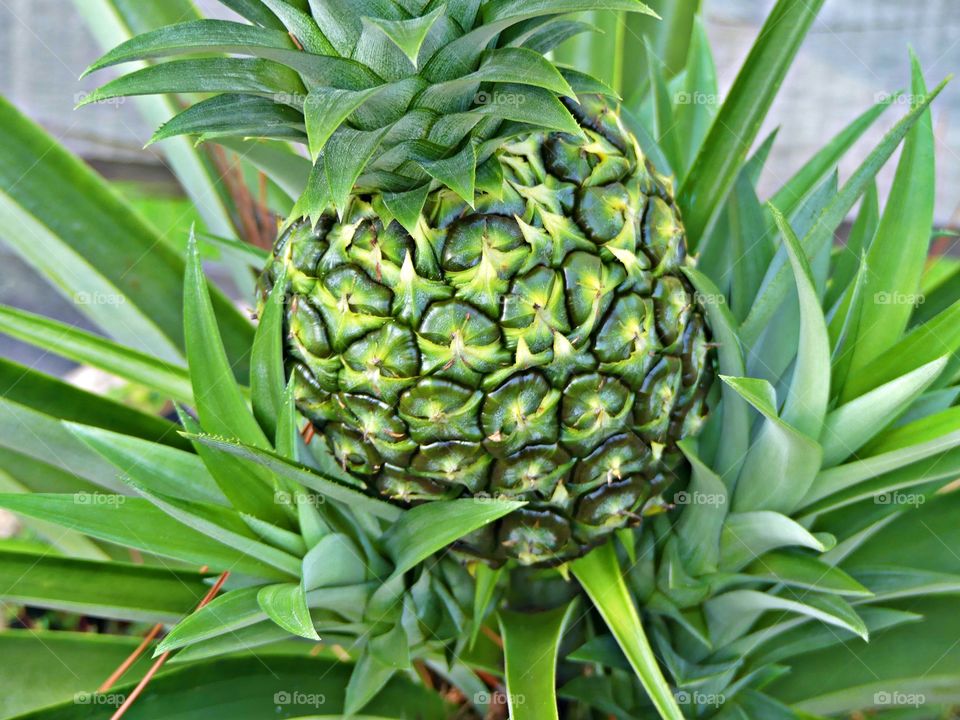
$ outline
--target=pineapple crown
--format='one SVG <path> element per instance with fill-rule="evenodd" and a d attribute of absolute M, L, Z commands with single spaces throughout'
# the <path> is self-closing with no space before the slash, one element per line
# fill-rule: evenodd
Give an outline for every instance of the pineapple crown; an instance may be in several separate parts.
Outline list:
<path fill-rule="evenodd" d="M 594 29 L 576 16 L 586 10 L 616 10 L 655 14 L 638 0 L 220 0 L 252 24 L 210 19 L 187 22 L 144 33 L 113 49 L 90 67 L 87 74 L 119 63 L 182 55 L 204 55 L 148 66 L 115 79 L 86 98 L 83 104 L 120 96 L 174 93 L 209 93 L 213 95 L 190 106 L 159 129 L 151 142 L 188 133 L 204 140 L 252 137 L 305 143 L 315 166 L 308 191 L 299 203 L 298 214 L 316 216 L 332 205 L 342 214 L 354 190 L 380 193 L 387 207 L 400 219 L 418 216 L 430 189 L 444 185 L 472 205 L 478 165 L 508 138 L 533 131 L 560 131 L 582 136 L 581 128 L 561 99 L 587 93 L 614 94 L 595 78 L 552 62 L 544 55 L 568 38 Z"/>

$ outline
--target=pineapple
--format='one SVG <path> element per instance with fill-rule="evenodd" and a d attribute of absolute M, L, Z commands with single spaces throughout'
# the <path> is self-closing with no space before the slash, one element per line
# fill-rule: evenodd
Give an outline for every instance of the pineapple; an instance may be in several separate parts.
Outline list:
<path fill-rule="evenodd" d="M 677 441 L 696 434 L 704 418 L 712 374 L 706 322 L 683 271 L 687 262 L 684 230 L 670 181 L 654 169 L 597 82 L 547 61 L 553 14 L 596 6 L 591 2 L 492 3 L 352 3 L 337 14 L 318 9 L 309 17 L 286 6 L 280 18 L 296 19 L 294 47 L 258 62 L 264 78 L 298 70 L 307 94 L 302 98 L 222 82 L 223 60 L 192 80 L 198 88 L 218 85 L 223 92 L 184 111 L 156 134 L 300 136 L 316 162 L 308 189 L 287 220 L 264 279 L 267 290 L 281 278 L 287 294 L 287 361 L 299 409 L 316 425 L 336 463 L 374 492 L 404 504 L 462 497 L 505 497 L 526 502 L 524 509 L 462 541 L 460 548 L 494 562 L 558 563 L 578 557 L 619 529 L 640 520 L 645 503 L 683 474 Z M 157 90 L 149 68 L 108 84 L 94 97 Z M 169 29 L 142 36 L 108 54 L 96 67 L 147 54 Z M 212 48 L 221 26 L 209 23 L 180 29 L 193 38 L 192 53 Z M 631 1 L 600 4 L 644 11 L 644 5 Z"/>
<path fill-rule="evenodd" d="M 403 503 L 472 496 L 503 496 L 527 502 L 525 508 L 463 542 L 461 547 L 493 561 L 514 557 L 527 564 L 570 560 L 636 518 L 651 495 L 670 483 L 680 462 L 675 441 L 694 433 L 702 420 L 710 376 L 705 323 L 684 275 L 684 232 L 666 181 L 658 177 L 610 107 L 600 98 L 588 98 L 584 106 L 570 105 L 580 116 L 586 142 L 570 134 L 528 134 L 504 144 L 480 170 L 492 179 L 470 204 L 445 187 L 432 191 L 412 236 L 373 208 L 383 205 L 377 196 L 356 196 L 342 222 L 329 212 L 316 223 L 297 221 L 279 238 L 268 280 L 283 277 L 290 297 L 288 354 L 299 409 L 315 423 L 337 462 L 372 489 Z"/>

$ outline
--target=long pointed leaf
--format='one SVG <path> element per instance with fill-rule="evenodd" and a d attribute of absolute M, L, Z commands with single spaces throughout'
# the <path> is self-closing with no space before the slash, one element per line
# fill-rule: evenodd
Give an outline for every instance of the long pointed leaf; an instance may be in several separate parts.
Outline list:
<path fill-rule="evenodd" d="M 591 599 L 615 637 L 661 717 L 665 720 L 683 720 L 683 716 L 666 681 L 650 646 L 631 595 L 624 581 L 613 545 L 608 542 L 572 564 L 572 571 Z"/>

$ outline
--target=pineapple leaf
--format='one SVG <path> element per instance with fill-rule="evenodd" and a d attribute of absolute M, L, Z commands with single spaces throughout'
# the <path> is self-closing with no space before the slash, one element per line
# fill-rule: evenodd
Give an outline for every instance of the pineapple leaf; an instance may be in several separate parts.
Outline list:
<path fill-rule="evenodd" d="M 647 62 L 653 109 L 654 131 L 655 139 L 662 150 L 668 163 L 668 168 L 678 175 L 683 169 L 683 161 L 681 143 L 686 141 L 678 135 L 678 123 L 674 114 L 673 103 L 663 73 L 662 65 L 654 55 L 651 48 L 647 46 Z"/>
<path fill-rule="evenodd" d="M 709 230 L 722 203 L 732 187 L 785 77 L 824 0 L 779 0 L 771 12 L 717 117 L 678 195 L 693 252 Z"/>
<path fill-rule="evenodd" d="M 321 31 L 314 19 L 307 12 L 284 0 L 259 0 L 265 5 L 278 17 L 289 32 L 303 47 L 307 52 L 317 55 L 337 55 L 335 48 Z"/>
<path fill-rule="evenodd" d="M 867 500 L 871 500 L 870 507 L 877 511 L 890 511 L 889 502 L 894 496 L 890 494 L 917 487 L 917 492 L 912 499 L 918 503 L 927 501 L 922 491 L 929 489 L 937 490 L 940 484 L 954 480 L 960 473 L 960 451 L 954 449 L 873 477 L 869 476 L 804 508 L 804 520 L 838 510 Z"/>
<path fill-rule="evenodd" d="M 685 569 L 696 577 L 717 571 L 720 552 L 720 538 L 729 505 L 727 486 L 697 455 L 688 441 L 681 441 L 680 448 L 692 466 L 691 480 L 686 492 L 695 498 L 709 498 L 710 501 L 695 501 L 685 506 L 676 528 L 681 558 Z"/>
<path fill-rule="evenodd" d="M 416 68 L 421 49 L 431 29 L 445 11 L 445 7 L 442 5 L 425 15 L 404 20 L 390 20 L 368 17 L 364 20 L 376 26 L 401 50 Z"/>
<path fill-rule="evenodd" d="M 732 257 L 740 259 L 732 264 L 731 293 L 731 306 L 735 317 L 741 322 L 746 317 L 762 285 L 764 273 L 774 255 L 773 234 L 767 230 L 766 223 L 767 217 L 748 174 L 745 169 L 737 179 L 728 203 L 730 250 Z"/>
<path fill-rule="evenodd" d="M 935 153 L 932 115 L 928 108 L 910 131 L 905 141 L 894 184 L 875 238 L 867 251 L 866 261 L 869 271 L 860 326 L 866 330 L 858 336 L 852 351 L 850 374 L 855 376 L 872 361 L 881 356 L 899 340 L 907 326 L 920 290 L 920 282 L 930 243 L 930 231 L 934 218 L 935 186 Z M 927 98 L 927 90 L 917 59 L 913 56 L 913 90 L 916 108 Z"/>
<path fill-rule="evenodd" d="M 360 710 L 367 706 L 380 690 L 396 673 L 395 669 L 378 659 L 368 647 L 364 649 L 350 676 L 346 689 L 346 694 L 344 702 L 344 715 L 348 718 L 355 718 Z"/>
<path fill-rule="evenodd" d="M 90 615 L 96 617 L 121 619 L 138 622 L 175 622 L 192 608 L 207 591 L 201 574 L 186 571 L 117 562 L 98 562 L 16 552 L 0 551 L 0 585 L 4 590 L 2 599 L 6 602 Z"/>
<path fill-rule="evenodd" d="M 4 691 L 0 700 L 0 715 L 8 717 L 19 717 L 23 714 L 32 713 L 55 704 L 69 702 L 73 707 L 83 700 L 96 700 L 89 690 L 95 688 L 134 652 L 142 640 L 134 635 L 114 636 L 90 632 L 84 633 L 32 628 L 23 630 L 7 629 L 0 636 L 0 655 L 6 658 L 17 658 L 16 663 L 11 663 L 4 669 Z M 150 667 L 145 658 L 129 668 L 125 678 L 129 681 L 138 680 Z M 51 662 L 51 657 L 57 658 L 60 662 Z"/>
<path fill-rule="evenodd" d="M 230 501 L 230 505 L 239 512 L 252 514 L 278 524 L 288 523 L 290 518 L 284 514 L 277 502 L 277 489 L 273 478 L 259 467 L 246 463 L 223 452 L 200 443 L 193 437 L 203 432 L 197 421 L 181 407 L 177 406 L 178 415 L 185 435 L 195 451 L 217 483 L 223 493 Z"/>
<path fill-rule="evenodd" d="M 597 28 L 589 23 L 561 18 L 554 18 L 532 30 L 510 40 L 510 46 L 521 46 L 542 54 L 549 53 L 569 39 L 585 33 L 597 32 Z"/>
<path fill-rule="evenodd" d="M 522 123 L 527 123 L 582 137 L 583 131 L 570 112 L 557 98 L 555 94 L 538 87 L 512 84 L 503 84 L 498 86 L 498 92 L 482 97 L 489 101 L 474 108 L 472 112 L 482 115 Z"/>
<path fill-rule="evenodd" d="M 860 460 L 831 468 L 820 473 L 804 498 L 801 507 L 807 507 L 816 501 L 852 487 L 858 484 L 951 449 L 960 445 L 960 426 L 956 421 L 948 425 L 942 424 L 935 426 L 932 433 L 933 437 L 926 437 L 914 444 Z"/>
<path fill-rule="evenodd" d="M 214 138 L 237 137 L 244 138 L 249 137 L 299 140 L 305 138 L 303 116 L 294 108 L 277 103 L 270 99 L 257 96 L 238 94 L 220 94 L 191 106 L 160 127 L 151 138 L 150 144 L 181 135 L 199 135 L 201 141 Z"/>
<path fill-rule="evenodd" d="M 846 597 L 863 598 L 873 596 L 872 592 L 845 572 L 827 564 L 818 559 L 805 555 L 783 552 L 772 552 L 759 557 L 743 571 L 750 576 L 763 579 L 773 583 L 782 583 L 787 586 L 820 592 L 831 593 Z"/>
<path fill-rule="evenodd" d="M 960 592 L 960 575 L 931 571 L 909 567 L 885 566 L 859 566 L 851 571 L 852 575 L 872 590 L 874 595 L 872 602 L 884 602 L 906 598 L 943 594 L 953 595 Z"/>
<path fill-rule="evenodd" d="M 48 464 L 64 472 L 112 492 L 123 492 L 126 488 L 116 477 L 115 469 L 101 457 L 73 436 L 58 419 L 21 404 L 0 398 L 0 446 L 41 463 Z M 59 384 L 51 384 L 41 390 L 57 389 Z M 56 453 L 51 453 L 51 448 L 57 448 Z M 93 423 L 97 419 L 87 419 Z"/>
<path fill-rule="evenodd" d="M 717 113 L 719 93 L 716 69 L 705 28 L 701 19 L 694 17 L 690 45 L 683 82 L 682 94 L 674 97 L 674 112 L 677 122 L 676 137 L 681 139 L 682 159 L 677 171 L 683 173 L 677 180 L 682 181 L 703 144 L 709 132 Z"/>
<path fill-rule="evenodd" d="M 297 48 L 287 32 L 223 20 L 203 19 L 168 26 L 137 35 L 109 51 L 88 68 L 81 77 L 118 64 L 173 55 L 196 53 L 204 54 L 216 53 L 254 55 L 266 59 L 274 60 L 297 69 L 297 56 L 306 57 Z"/>
<path fill-rule="evenodd" d="M 558 68 L 541 54 L 525 48 L 515 48 L 507 47 L 491 50 L 485 55 L 478 70 L 467 78 L 487 82 L 524 84 L 540 87 L 558 95 L 575 99 L 575 93 Z"/>
<path fill-rule="evenodd" d="M 835 595 L 804 593 L 800 601 L 752 590 L 737 590 L 713 597 L 704 603 L 704 610 L 715 646 L 722 647 L 745 634 L 763 613 L 770 611 L 795 613 L 817 619 L 825 623 L 851 631 L 861 637 L 864 641 L 868 640 L 869 632 L 863 621 L 846 601 Z"/>
<path fill-rule="evenodd" d="M 299 533 L 278 526 L 246 513 L 240 513 L 240 518 L 255 535 L 268 544 L 296 557 L 301 557 L 307 553 L 307 546 L 303 537 Z"/>
<path fill-rule="evenodd" d="M 476 581 L 474 589 L 473 614 L 473 623 L 471 631 L 469 647 L 471 650 L 475 646 L 484 625 L 484 620 L 496 593 L 498 584 L 503 574 L 502 568 L 492 568 L 484 562 L 477 562 L 474 568 Z"/>
<path fill-rule="evenodd" d="M 944 355 L 954 355 L 960 348 L 960 300 L 925 324 L 914 329 L 883 355 L 872 362 L 857 375 L 851 375 L 844 390 L 844 399 L 856 397 L 883 384 L 891 381 L 937 359 Z"/>
<path fill-rule="evenodd" d="M 510 718 L 517 720 L 559 720 L 556 696 L 556 666 L 561 638 L 575 606 L 573 601 L 547 612 L 535 613 L 525 613 L 501 610 L 498 614 L 504 645 L 505 670 Z"/>
<path fill-rule="evenodd" d="M 461 151 L 449 158 L 432 161 L 423 161 L 419 163 L 430 176 L 451 189 L 472 207 L 474 203 L 475 195 L 477 156 L 476 144 L 469 141 Z"/>
<path fill-rule="evenodd" d="M 181 619 L 163 639 L 155 649 L 155 655 L 176 650 L 206 640 L 239 630 L 267 619 L 268 615 L 258 602 L 259 588 L 251 587 L 229 591 L 213 599 L 210 603 Z"/>
<path fill-rule="evenodd" d="M 722 377 L 722 379 L 766 418 L 747 455 L 733 497 L 733 509 L 738 512 L 768 510 L 788 513 L 794 509 L 810 488 L 821 465 L 822 451 L 817 443 L 794 428 L 777 415 L 774 390 L 768 383 L 751 379 Z"/>
<path fill-rule="evenodd" d="M 383 195 L 383 201 L 389 211 L 407 232 L 413 235 L 416 231 L 420 216 L 426 203 L 430 190 L 429 182 L 417 188 L 401 193 L 388 193 Z"/>
<path fill-rule="evenodd" d="M 97 175 L 4 100 L 0 98 L 0 123 L 6 129 L 0 138 L 0 239 L 54 285 L 80 312 L 125 346 L 173 363 L 183 362 L 179 346 L 182 329 L 173 306 L 182 293 L 178 260 L 172 250 Z M 102 237 L 122 237 L 125 241 L 120 249 L 102 241 Z M 232 324 L 233 339 L 249 341 Z"/>
<path fill-rule="evenodd" d="M 302 583 L 307 592 L 321 589 L 357 585 L 368 581 L 368 575 L 363 558 L 363 554 L 347 536 L 336 533 L 325 535 L 303 558 Z"/>
<path fill-rule="evenodd" d="M 746 373 L 743 353 L 736 330 L 736 323 L 727 306 L 726 297 L 705 274 L 688 267 L 685 272 L 705 303 L 707 315 L 718 342 L 718 361 L 720 373 L 729 377 L 740 377 Z M 725 384 L 721 389 L 723 399 L 721 417 L 724 430 L 724 441 L 719 448 L 714 466 L 728 488 L 732 488 L 738 476 L 749 446 L 751 423 L 748 404 L 732 386 Z"/>
<path fill-rule="evenodd" d="M 79 363 L 95 367 L 132 382 L 141 384 L 175 400 L 192 402 L 192 390 L 188 373 L 182 365 L 152 356 L 49 318 L 14 308 L 0 305 L 0 331 L 20 340 Z"/>
<path fill-rule="evenodd" d="M 721 541 L 721 568 L 728 571 L 738 571 L 756 558 L 761 557 L 770 551 L 786 547 L 803 547 L 822 552 L 828 549 L 821 538 L 815 536 L 795 521 L 785 515 L 769 511 L 735 513 L 729 515 L 723 529 Z"/>
<path fill-rule="evenodd" d="M 284 269 L 276 279 L 262 309 L 251 352 L 251 395 L 253 412 L 261 427 L 269 438 L 276 438 L 278 430 L 278 413 L 285 407 L 284 398 L 287 384 L 283 356 L 283 329 L 287 287 L 286 275 Z"/>
<path fill-rule="evenodd" d="M 830 308 L 840 301 L 842 295 L 854 281 L 858 272 L 864 264 L 863 256 L 870 246 L 875 236 L 880 217 L 879 195 L 876 182 L 870 183 L 865 193 L 846 245 L 837 251 L 832 274 L 831 282 L 826 294 L 825 305 Z"/>
<path fill-rule="evenodd" d="M 797 286 L 800 306 L 800 318 L 799 349 L 788 394 L 781 413 L 782 420 L 804 434 L 815 439 L 820 436 L 829 401 L 831 363 L 830 342 L 826 323 L 814 283 L 811 268 L 798 238 L 787 220 L 774 206 L 769 206 L 774 220 L 783 236 L 793 269 Z"/>
<path fill-rule="evenodd" d="M 195 236 L 192 232 L 188 249 L 183 310 L 185 339 L 196 406 L 202 424 L 207 430 L 237 438 L 247 443 L 263 447 L 269 444 L 247 405 L 224 350 L 217 321 L 214 315 L 206 282 L 202 270 Z"/>
<path fill-rule="evenodd" d="M 283 30 L 285 25 L 265 6 L 261 0 L 218 0 L 223 4 L 241 16 L 258 25 L 269 28 Z"/>
<path fill-rule="evenodd" d="M 854 146 L 892 104 L 889 100 L 878 103 L 858 117 L 803 166 L 770 200 L 771 204 L 781 209 L 789 217 L 800 205 L 810 192 L 831 174 L 850 149 Z"/>
<path fill-rule="evenodd" d="M 257 601 L 260 607 L 270 618 L 276 624 L 294 635 L 319 642 L 320 638 L 312 622 L 303 587 L 297 583 L 264 586 L 258 590 Z"/>
<path fill-rule="evenodd" d="M 355 91 L 323 87 L 312 89 L 306 99 L 304 109 L 312 159 L 315 163 L 334 133 L 342 126 L 349 116 L 365 102 L 388 86 Z"/>
<path fill-rule="evenodd" d="M 801 242 L 809 258 L 814 257 L 830 244 L 836 230 L 859 199 L 867 190 L 879 171 L 883 167 L 912 128 L 949 82 L 949 77 L 926 96 L 921 104 L 914 108 L 892 128 L 836 195 Z M 745 343 L 751 346 L 762 333 L 788 293 L 789 285 L 784 255 L 779 253 L 768 270 L 763 292 L 759 295 L 750 314 L 741 327 L 741 333 Z"/>
<path fill-rule="evenodd" d="M 312 489 L 324 496 L 389 521 L 397 521 L 404 511 L 379 499 L 369 497 L 343 481 L 335 480 L 293 463 L 272 453 L 253 447 L 206 435 L 202 435 L 195 437 L 199 442 L 207 446 L 256 463 L 281 477 Z"/>
<path fill-rule="evenodd" d="M 622 100 L 615 90 L 605 83 L 591 76 L 572 68 L 566 67 L 558 67 L 559 71 L 574 93 L 575 98 L 587 94 L 595 94 L 604 96 L 612 99 L 618 101 Z"/>
<path fill-rule="evenodd" d="M 840 649 L 808 653 L 792 659 L 789 678 L 769 685 L 766 691 L 818 717 L 845 717 L 874 706 L 886 697 L 883 693 L 894 693 L 916 707 L 888 708 L 893 712 L 877 715 L 886 718 L 929 718 L 945 712 L 956 700 L 958 649 L 953 646 L 958 631 L 955 597 L 932 597 L 911 602 L 910 610 L 923 616 L 921 621 L 905 622 L 876 636 L 869 644 L 847 643 Z"/>
<path fill-rule="evenodd" d="M 593 602 L 623 651 L 657 711 L 664 720 L 683 720 L 683 715 L 663 674 L 647 638 L 636 607 L 622 575 L 613 542 L 608 542 L 571 564 L 572 572 Z"/>
<path fill-rule="evenodd" d="M 491 0 L 482 6 L 483 19 L 486 24 L 492 24 L 505 19 L 523 20 L 545 15 L 572 13 L 587 10 L 616 10 L 643 13 L 656 17 L 656 13 L 638 0 Z"/>
<path fill-rule="evenodd" d="M 305 190 L 298 199 L 283 229 L 285 230 L 300 217 L 308 217 L 315 228 L 321 217 L 328 210 L 332 201 L 331 192 L 325 169 L 325 162 L 322 158 L 311 168 Z"/>
<path fill-rule="evenodd" d="M 390 630 L 370 638 L 368 647 L 372 656 L 385 665 L 397 670 L 407 670 L 411 669 L 410 654 L 410 641 L 402 623 L 395 623 Z"/>
<path fill-rule="evenodd" d="M 268 564 L 233 547 L 221 543 L 175 520 L 144 499 L 113 495 L 79 493 L 75 495 L 35 493 L 30 495 L 0 495 L 0 507 L 39 519 L 65 526 L 95 538 L 146 552 L 187 562 L 197 567 L 208 566 L 221 570 L 229 569 L 255 577 L 284 581 L 289 580 L 289 576 Z"/>
<path fill-rule="evenodd" d="M 55 490 L 92 491 L 96 487 L 65 473 L 61 474 L 52 466 L 29 462 L 27 458 L 0 450 L 4 470 L 0 468 L 0 492 L 24 494 L 41 490 Z M 18 549 L 19 540 L 0 541 L 0 549 L 28 552 L 34 551 L 49 554 L 59 553 L 74 559 L 97 561 L 107 561 L 111 558 L 97 542 L 81 534 L 36 519 L 22 517 L 19 524 L 32 536 L 37 535 L 36 548 L 28 546 Z"/>
<path fill-rule="evenodd" d="M 339 213 L 344 214 L 356 181 L 376 151 L 388 131 L 389 127 L 367 132 L 341 126 L 328 141 L 323 164 L 333 203 Z"/>
<path fill-rule="evenodd" d="M 405 511 L 383 537 L 383 547 L 394 563 L 393 577 L 402 575 L 435 553 L 447 547 L 462 537 L 522 507 L 526 503 L 520 502 L 482 498 L 472 498 L 449 501 L 439 501 L 417 506 Z"/>
<path fill-rule="evenodd" d="M 833 350 L 832 356 L 831 391 L 833 395 L 839 395 L 849 378 L 849 369 L 856 336 L 859 331 L 862 314 L 862 306 L 865 301 L 865 291 L 869 269 L 866 263 L 866 256 L 863 255 L 855 276 L 835 309 L 829 328 Z"/>
<path fill-rule="evenodd" d="M 945 356 L 925 365 L 862 396 L 833 410 L 827 417 L 822 434 L 822 443 L 824 450 L 824 467 L 829 468 L 838 464 L 858 450 L 878 433 L 893 422 L 897 416 L 911 406 L 914 400 L 934 382 L 946 366 L 948 358 Z"/>
<path fill-rule="evenodd" d="M 275 62 L 267 60 L 242 58 L 203 58 L 201 59 L 176 60 L 138 70 L 109 82 L 83 99 L 77 107 L 112 98 L 128 96 L 179 93 L 227 92 L 260 95 L 268 97 L 305 95 L 305 88 L 296 72 Z"/>
<path fill-rule="evenodd" d="M 157 492 L 190 501 L 210 503 L 228 507 L 229 502 L 208 472 L 200 458 L 193 454 L 127 435 L 73 423 L 65 423 L 68 430 L 75 436 L 113 465 L 125 477 L 130 477 L 136 482 Z"/>
<path fill-rule="evenodd" d="M 171 517 L 200 533 L 262 561 L 294 578 L 299 577 L 301 564 L 300 559 L 260 541 L 236 512 L 220 506 L 187 501 L 153 492 L 131 480 L 126 481 L 138 493 Z"/>
<path fill-rule="evenodd" d="M 285 705 L 287 712 L 298 717 L 317 716 L 317 698 L 325 700 L 319 711 L 328 718 L 351 717 L 344 708 L 344 689 L 348 683 L 352 666 L 336 659 L 311 657 L 303 653 L 288 651 L 268 658 L 249 655 L 196 663 L 160 674 L 151 680 L 142 692 L 136 706 L 136 715 L 143 720 L 166 720 L 172 717 L 202 717 L 208 720 L 235 720 L 239 718 L 264 718 L 276 715 L 277 697 L 290 699 Z M 390 720 L 413 716 L 421 720 L 445 720 L 447 709 L 441 696 L 403 677 L 396 677 L 384 686 L 379 684 L 363 715 L 353 716 L 353 720 Z M 83 716 L 89 708 L 79 707 L 75 695 L 62 704 L 41 709 L 32 714 L 36 720 L 64 720 Z M 136 687 L 136 682 L 111 689 L 112 696 L 129 697 Z M 88 695 L 81 695 L 92 703 L 96 701 Z M 271 672 L 264 672 L 265 663 Z"/>
<path fill-rule="evenodd" d="M 792 618 L 786 622 L 777 624 L 783 628 L 775 635 L 766 632 L 767 637 L 778 639 L 775 643 L 766 642 L 756 657 L 757 662 L 776 662 L 817 650 L 832 647 L 848 641 L 849 635 L 824 625 L 816 626 L 803 619 Z M 915 623 L 922 620 L 922 615 L 893 609 L 867 606 L 858 606 L 858 611 L 871 634 L 908 623 Z M 753 636 L 748 636 L 733 646 L 741 649 L 756 648 L 757 638 Z M 761 630 L 753 635 L 759 635 L 765 631 Z"/>
<path fill-rule="evenodd" d="M 167 661 L 170 666 L 215 658 L 222 659 L 224 655 L 243 653 L 251 653 L 259 647 L 291 640 L 290 634 L 275 623 L 267 619 L 205 640 L 201 640 L 180 650 Z"/>

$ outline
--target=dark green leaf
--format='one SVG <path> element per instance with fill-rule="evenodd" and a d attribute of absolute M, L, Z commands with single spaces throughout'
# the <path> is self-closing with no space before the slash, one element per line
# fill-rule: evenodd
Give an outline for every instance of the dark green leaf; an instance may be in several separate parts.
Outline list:
<path fill-rule="evenodd" d="M 570 603 L 547 612 L 535 613 L 523 613 L 501 610 L 498 615 L 503 638 L 508 707 L 512 720 L 559 720 L 556 697 L 556 665 L 561 637 L 574 605 Z"/>
<path fill-rule="evenodd" d="M 113 562 L 100 562 L 0 551 L 0 587 L 3 601 L 99 617 L 150 622 L 176 622 L 199 602 L 208 590 L 200 574 L 154 567 Z"/>

